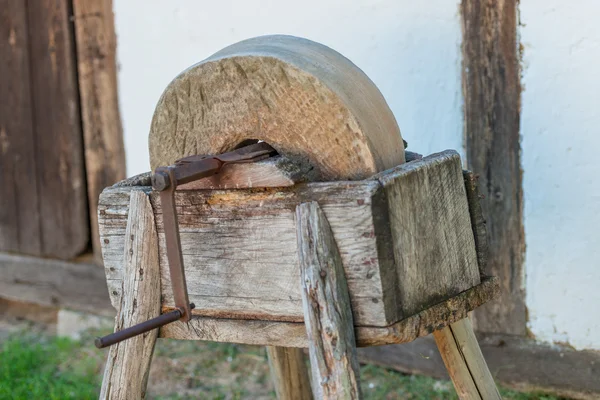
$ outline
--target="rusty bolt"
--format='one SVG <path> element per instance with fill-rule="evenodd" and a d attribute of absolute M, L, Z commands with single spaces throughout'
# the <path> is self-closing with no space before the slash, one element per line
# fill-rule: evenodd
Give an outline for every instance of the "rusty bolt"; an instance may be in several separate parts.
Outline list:
<path fill-rule="evenodd" d="M 165 171 L 156 171 L 152 176 L 152 185 L 153 189 L 158 191 L 162 191 L 166 189 L 170 186 L 170 179 L 169 174 Z"/>

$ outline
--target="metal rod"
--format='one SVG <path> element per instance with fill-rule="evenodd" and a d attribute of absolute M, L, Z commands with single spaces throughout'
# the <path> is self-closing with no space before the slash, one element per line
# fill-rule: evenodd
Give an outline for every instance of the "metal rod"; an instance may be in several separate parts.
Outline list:
<path fill-rule="evenodd" d="M 178 221 L 174 197 L 175 185 L 171 184 L 166 190 L 160 192 L 160 200 L 163 213 L 163 227 L 164 231 L 167 257 L 175 305 L 181 312 L 180 319 L 184 322 L 191 320 L 191 312 L 188 294 L 179 234 Z"/>
<path fill-rule="evenodd" d="M 133 337 L 147 332 L 178 320 L 181 318 L 182 314 L 181 310 L 176 309 L 152 319 L 108 335 L 101 337 L 95 339 L 95 346 L 98 348 L 104 348 Z M 193 309 L 194 305 L 190 303 L 190 308 Z"/>

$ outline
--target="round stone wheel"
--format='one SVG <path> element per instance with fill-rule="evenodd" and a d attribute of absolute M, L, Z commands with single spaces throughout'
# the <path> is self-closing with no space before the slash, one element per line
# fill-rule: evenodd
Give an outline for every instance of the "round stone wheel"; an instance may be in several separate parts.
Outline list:
<path fill-rule="evenodd" d="M 250 140 L 264 140 L 286 157 L 310 163 L 317 171 L 315 175 L 321 180 L 361 179 L 404 162 L 404 150 L 402 137 L 394 116 L 382 95 L 373 82 L 349 60 L 337 52 L 323 45 L 297 37 L 276 35 L 253 38 L 232 45 L 184 71 L 170 83 L 159 100 L 153 117 L 149 139 L 151 168 L 169 165 L 179 158 L 197 154 L 216 154 L 231 150 Z"/>

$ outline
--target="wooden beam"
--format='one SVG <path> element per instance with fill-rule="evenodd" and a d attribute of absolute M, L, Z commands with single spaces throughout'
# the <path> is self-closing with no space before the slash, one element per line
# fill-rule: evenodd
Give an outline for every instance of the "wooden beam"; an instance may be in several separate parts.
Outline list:
<path fill-rule="evenodd" d="M 98 229 L 97 214 L 98 197 L 103 189 L 125 178 L 126 170 L 123 137 L 118 105 L 116 54 L 116 40 L 112 0 L 73 0 L 73 5 L 79 86 L 80 104 L 85 152 L 85 162 L 87 177 L 87 194 L 89 207 L 91 238 L 96 260 L 101 262 L 101 252 Z"/>
<path fill-rule="evenodd" d="M 0 2 L 0 58 L 3 62 L 0 71 L 0 182 L 5 201 L 0 211 L 0 251 L 16 252 L 33 255 L 70 259 L 82 253 L 88 245 L 88 219 L 77 86 L 73 52 L 73 37 L 69 21 L 70 15 L 68 0 L 41 0 L 34 3 L 7 1 Z"/>
<path fill-rule="evenodd" d="M 131 196 L 129 220 L 127 227 L 127 243 L 125 249 L 125 268 L 126 274 L 123 285 L 124 296 L 122 297 L 118 315 L 115 321 L 115 332 L 160 316 L 160 273 L 158 259 L 157 233 L 151 205 L 147 195 L 142 192 L 137 192 Z M 159 329 L 154 330 L 115 344 L 110 347 L 101 388 L 100 399 L 108 399 L 121 400 L 146 398 L 146 389 L 151 361 Z"/>
<path fill-rule="evenodd" d="M 481 331 L 522 335 L 526 335 L 526 313 L 523 284 L 524 233 L 523 224 L 523 204 L 519 125 L 520 117 L 520 74 L 517 37 L 517 0 L 463 0 L 461 5 L 463 33 L 463 69 L 464 121 L 468 167 L 479 176 L 480 187 L 485 197 L 482 201 L 483 214 L 487 222 L 489 252 L 486 273 L 500 278 L 502 293 L 499 299 L 475 312 L 476 329 Z"/>
<path fill-rule="evenodd" d="M 339 252 L 326 216 L 315 201 L 297 205 L 296 212 L 298 249 L 300 265 L 300 280 L 305 324 L 308 340 L 311 365 L 313 394 L 315 399 L 361 399 L 358 359 L 356 355 L 356 344 L 350 300 L 344 270 Z"/>
<path fill-rule="evenodd" d="M 65 308 L 83 311 L 101 315 L 114 316 L 115 312 L 109 299 L 104 271 L 88 260 L 77 262 L 69 262 L 25 256 L 12 255 L 0 253 L 0 297 L 16 301 L 21 301 L 59 308 Z"/>
<path fill-rule="evenodd" d="M 267 351 L 272 381 L 274 385 L 277 397 L 280 400 L 294 399 L 297 400 L 309 400 L 313 399 L 311 389 L 308 368 L 305 359 L 303 349 L 298 348 L 267 346 Z"/>
<path fill-rule="evenodd" d="M 42 243 L 40 233 L 40 218 L 38 198 L 35 140 L 33 125 L 33 106 L 31 98 L 28 28 L 26 1 L 0 0 L 0 65 L 0 186 L 2 190 L 2 207 L 0 207 L 0 251 L 19 252 L 30 254 L 42 254 Z"/>
<path fill-rule="evenodd" d="M 75 46 L 71 23 L 70 0 L 39 0 L 35 2 L 27 2 L 29 34 L 31 94 L 33 105 L 33 122 L 35 134 L 37 181 L 39 201 L 40 223 L 38 228 L 42 243 L 42 255 L 64 259 L 71 259 L 84 252 L 89 244 L 89 220 L 85 182 L 85 172 L 75 56 Z"/>
<path fill-rule="evenodd" d="M 569 398 L 590 400 L 600 398 L 600 354 L 596 351 L 577 351 L 570 347 L 556 344 L 550 345 L 537 342 L 532 339 L 509 335 L 479 334 L 478 339 L 484 357 L 495 380 L 504 385 L 525 391 L 541 391 L 562 395 Z M 402 345 L 383 346 L 359 349 L 360 362 L 369 362 L 413 374 L 423 374 L 439 378 L 448 379 L 448 374 L 432 337 L 428 336 Z"/>
<path fill-rule="evenodd" d="M 160 337 L 182 340 L 196 340 L 239 343 L 244 344 L 295 347 L 308 347 L 308 339 L 303 322 L 286 322 L 198 317 L 193 317 L 191 321 L 184 323 L 177 321 L 161 328 Z M 495 278 L 487 278 L 479 285 L 442 302 L 434 305 L 412 316 L 385 327 L 355 327 L 357 346 L 378 346 L 395 343 L 408 343 L 419 337 L 427 335 L 437 329 L 441 329 L 449 324 L 467 317 L 468 312 L 495 297 L 499 291 Z"/>
<path fill-rule="evenodd" d="M 481 351 L 473 330 L 471 320 L 467 317 L 451 324 L 443 329 L 433 332 L 438 349 L 458 394 L 461 399 L 502 400 L 499 392 Z"/>

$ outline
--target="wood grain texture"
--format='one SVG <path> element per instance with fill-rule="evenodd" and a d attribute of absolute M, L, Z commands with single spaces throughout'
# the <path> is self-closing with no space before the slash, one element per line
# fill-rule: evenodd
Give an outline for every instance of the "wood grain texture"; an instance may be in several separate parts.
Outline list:
<path fill-rule="evenodd" d="M 311 365 L 313 394 L 316 399 L 361 399 L 358 359 L 356 355 L 356 344 L 354 332 L 354 325 L 347 284 L 341 258 L 332 232 L 326 217 L 316 202 L 306 202 L 296 207 L 298 249 L 300 261 L 300 274 L 305 327 L 307 332 Z"/>
<path fill-rule="evenodd" d="M 153 118 L 149 140 L 151 168 L 172 164 L 175 159 L 192 154 L 215 154 L 230 150 L 245 140 L 258 139 L 266 141 L 287 157 L 308 161 L 319 173 L 322 180 L 360 179 L 404 162 L 404 147 L 398 126 L 392 113 L 380 92 L 366 75 L 346 58 L 328 47 L 301 38 L 275 35 L 249 39 L 232 45 L 184 71 L 169 84 L 159 101 Z"/>
<path fill-rule="evenodd" d="M 212 318 L 195 316 L 189 323 L 175 322 L 161 328 L 160 337 L 184 340 L 203 340 L 244 344 L 292 347 L 308 347 L 308 340 L 304 324 L 300 322 L 282 322 L 258 320 L 244 320 Z M 498 285 L 495 278 L 486 278 L 481 284 L 440 303 L 434 305 L 412 316 L 385 327 L 355 326 L 356 342 L 359 347 L 376 346 L 399 343 L 407 343 L 466 317 L 469 312 L 495 297 L 498 293 Z"/>
<path fill-rule="evenodd" d="M 124 250 L 125 266 L 125 278 L 123 282 L 123 293 L 115 326 L 115 332 L 161 315 L 160 314 L 160 277 L 157 246 L 157 235 L 152 208 L 147 195 L 139 191 L 132 194 L 126 234 L 127 242 Z M 158 329 L 142 335 L 139 335 L 110 347 L 101 388 L 100 399 L 142 399 L 146 397 L 146 387 L 153 352 L 158 333 Z"/>
<path fill-rule="evenodd" d="M 97 207 L 99 195 L 103 189 L 125 178 L 126 170 L 122 129 L 118 106 L 116 62 L 116 42 L 112 4 L 112 0 L 72 0 L 77 54 L 77 64 L 81 114 L 85 152 L 86 182 L 89 207 L 91 238 L 96 259 L 101 262 L 101 252 L 97 220 Z"/>
<path fill-rule="evenodd" d="M 0 297 L 52 307 L 69 309 L 110 316 L 114 316 L 115 312 L 109 301 L 105 272 L 88 259 L 78 259 L 72 262 L 34 257 L 4 254 L 0 252 Z"/>
<path fill-rule="evenodd" d="M 35 134 L 36 182 L 38 188 L 40 221 L 38 227 L 42 245 L 42 255 L 65 259 L 70 259 L 82 253 L 89 243 L 89 229 L 82 136 L 74 50 L 75 46 L 71 23 L 70 0 L 39 0 L 27 3 L 29 34 L 31 98 L 33 102 L 33 126 Z"/>
<path fill-rule="evenodd" d="M 480 280 L 472 228 L 459 155 L 453 151 L 447 151 L 407 163 L 378 175 L 377 178 L 383 186 L 387 195 L 389 218 L 394 246 L 394 255 L 399 281 L 402 285 L 399 291 L 400 302 L 404 316 L 412 315 L 432 304 L 439 302 L 478 284 Z"/>
<path fill-rule="evenodd" d="M 458 396 L 462 400 L 482 400 L 483 398 L 478 391 L 477 386 L 470 373 L 469 367 L 463 358 L 459 349 L 456 344 L 455 339 L 450 328 L 446 327 L 432 333 L 441 356 L 448 372 L 451 378 Z"/>
<path fill-rule="evenodd" d="M 486 271 L 488 252 L 487 231 L 486 222 L 483 216 L 481 205 L 481 196 L 478 183 L 478 177 L 470 171 L 463 171 L 463 175 L 465 182 L 465 186 L 469 207 L 469 211 L 474 238 L 480 275 L 485 275 Z"/>
<path fill-rule="evenodd" d="M 468 168 L 479 175 L 479 184 L 485 197 L 482 201 L 483 214 L 487 222 L 489 251 L 486 273 L 500 278 L 503 294 L 498 300 L 487 305 L 476 312 L 474 322 L 479 331 L 526 335 L 526 310 L 524 301 L 523 274 L 524 241 L 522 180 L 519 127 L 520 109 L 520 74 L 517 38 L 517 0 L 492 1 L 463 0 L 461 4 L 463 33 L 463 83 L 466 148 Z"/>
<path fill-rule="evenodd" d="M 22 1 L 0 0 L 0 65 L 0 186 L 2 190 L 0 212 L 0 251 L 15 252 L 38 255 L 43 253 L 41 236 L 39 232 L 40 220 L 38 188 L 37 189 L 38 172 L 36 168 L 35 136 L 33 124 L 33 106 L 31 94 L 28 30 L 26 3 Z"/>
<path fill-rule="evenodd" d="M 384 326 L 399 320 L 395 309 L 384 299 L 388 296 L 384 290 L 397 290 L 382 279 L 381 271 L 393 277 L 393 262 L 384 261 L 390 254 L 379 252 L 378 241 L 389 240 L 389 231 L 386 239 L 385 232 L 375 235 L 377 221 L 373 217 L 373 200 L 380 190 L 378 181 L 365 182 L 306 183 L 293 188 L 225 191 L 179 191 L 176 196 L 183 253 L 190 300 L 196 304 L 195 315 L 229 318 L 258 319 L 302 322 L 303 318 L 300 289 L 294 212 L 296 205 L 304 201 L 319 201 L 330 222 L 341 252 L 351 293 L 355 321 L 361 325 Z M 131 190 L 151 191 L 149 188 L 116 188 L 105 189 L 101 197 L 99 215 L 105 268 L 113 304 L 118 304 L 122 275 L 122 255 L 125 222 L 127 217 L 129 197 Z M 173 305 L 162 227 L 162 213 L 156 193 L 151 193 L 151 199 L 157 220 L 164 306 Z M 379 261 L 383 259 L 387 269 L 382 271 Z"/>
<path fill-rule="evenodd" d="M 479 343 L 492 375 L 497 381 L 505 386 L 529 392 L 538 391 L 555 394 L 575 399 L 596 400 L 600 395 L 600 354 L 596 351 L 577 351 L 570 347 L 557 344 L 543 344 L 531 339 L 512 335 L 478 334 Z M 432 337 L 428 336 L 402 345 L 372 347 L 358 350 L 361 362 L 372 363 L 412 374 L 422 374 L 444 379 L 448 379 L 448 374 Z"/>
<path fill-rule="evenodd" d="M 312 396 L 308 368 L 305 359 L 303 350 L 299 348 L 291 348 L 267 346 L 267 352 L 272 380 L 278 400 L 313 400 Z"/>
<path fill-rule="evenodd" d="M 452 332 L 457 348 L 461 353 L 462 358 L 468 367 L 471 376 L 482 399 L 490 399 L 501 400 L 500 394 L 484 358 L 474 333 L 470 318 L 466 318 L 451 324 L 448 327 Z"/>
<path fill-rule="evenodd" d="M 350 291 L 354 320 L 357 326 L 387 326 L 477 285 L 479 278 L 473 235 L 459 158 L 455 152 L 449 151 L 409 163 L 376 176 L 379 180 L 301 184 L 291 188 L 183 191 L 176 193 L 187 281 L 191 299 L 197 306 L 193 314 L 209 317 L 255 319 L 299 322 L 303 320 L 300 290 L 294 212 L 296 205 L 308 201 L 318 201 L 330 224 L 342 258 Z M 101 198 L 99 216 L 106 273 L 113 304 L 118 304 L 122 274 L 122 251 L 130 191 L 151 191 L 148 187 L 115 187 L 104 190 Z M 150 194 L 158 226 L 164 307 L 172 306 L 169 276 L 163 249 L 161 208 L 155 194 Z M 400 230 L 392 241 L 391 224 Z M 415 190 L 403 192 L 403 187 L 413 185 Z M 394 254 L 404 263 L 394 262 Z M 133 181 L 146 183 L 143 177 Z"/>
<path fill-rule="evenodd" d="M 433 333 L 438 349 L 458 394 L 461 399 L 501 400 L 500 394 L 479 347 L 469 318 L 465 318 Z"/>

